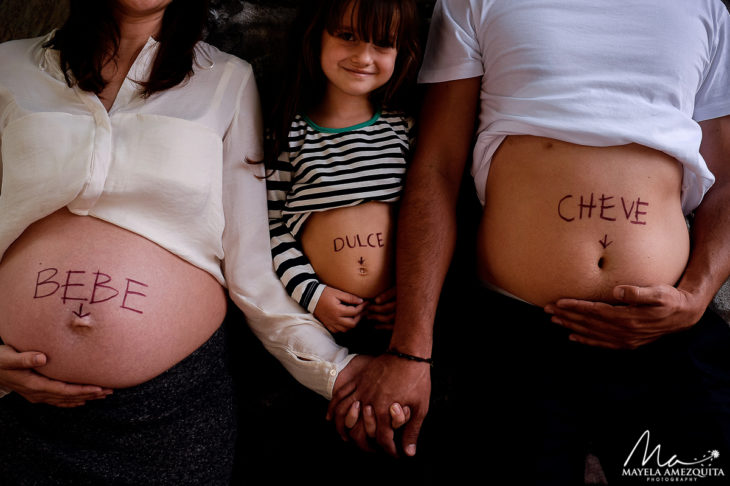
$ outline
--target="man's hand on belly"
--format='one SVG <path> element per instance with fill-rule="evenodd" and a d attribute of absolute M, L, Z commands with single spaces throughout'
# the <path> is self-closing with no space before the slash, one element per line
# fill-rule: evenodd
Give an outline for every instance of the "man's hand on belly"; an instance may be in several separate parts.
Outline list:
<path fill-rule="evenodd" d="M 621 285 L 614 288 L 613 294 L 620 304 L 570 299 L 560 299 L 556 303 L 545 306 L 545 311 L 553 316 L 552 321 L 571 330 L 570 339 L 588 345 L 613 349 L 634 349 L 654 341 L 666 334 L 680 331 L 694 325 L 703 314 L 704 308 L 691 293 L 666 285 L 647 287 Z"/>
<path fill-rule="evenodd" d="M 43 353 L 31 352 L 18 353 L 13 347 L 3 344 L 0 348 L 0 386 L 7 388 L 19 394 L 32 403 L 45 403 L 60 407 L 73 407 L 84 405 L 86 401 L 103 398 L 110 394 L 112 390 L 90 385 L 83 385 L 71 384 L 47 378 L 34 371 L 46 364 L 46 357 Z"/>
<path fill-rule="evenodd" d="M 382 329 L 392 329 L 395 317 L 396 299 L 396 287 L 392 287 L 374 298 L 372 303 L 367 306 L 365 317 L 378 322 L 375 327 Z"/>

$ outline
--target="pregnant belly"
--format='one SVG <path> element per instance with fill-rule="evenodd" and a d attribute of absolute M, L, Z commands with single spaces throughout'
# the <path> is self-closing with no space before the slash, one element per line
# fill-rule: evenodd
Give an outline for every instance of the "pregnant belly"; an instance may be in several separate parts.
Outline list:
<path fill-rule="evenodd" d="M 563 297 L 571 298 L 612 301 L 612 289 L 619 284 L 643 285 L 675 284 L 685 268 L 689 253 L 689 237 L 680 202 L 682 171 L 678 162 L 667 155 L 635 144 L 610 147 L 587 147 L 536 137 L 508 137 L 495 155 L 488 177 L 485 209 L 479 234 L 480 269 L 483 279 L 531 303 L 544 305 Z"/>
<path fill-rule="evenodd" d="M 377 202 L 370 202 L 361 205 L 315 213 L 309 217 L 301 236 L 301 240 L 304 251 L 321 281 L 330 286 L 364 298 L 373 298 L 393 285 L 393 267 L 395 228 L 395 217 L 393 205 Z"/>
<path fill-rule="evenodd" d="M 0 266 L 0 338 L 21 351 L 31 350 L 44 352 L 48 358 L 47 365 L 37 370 L 47 376 L 62 381 L 118 388 L 132 386 L 153 378 L 183 359 L 208 339 L 219 326 L 225 314 L 226 300 L 222 287 L 213 277 L 140 236 L 95 218 L 73 215 L 64 208 L 30 226 L 6 252 Z"/>

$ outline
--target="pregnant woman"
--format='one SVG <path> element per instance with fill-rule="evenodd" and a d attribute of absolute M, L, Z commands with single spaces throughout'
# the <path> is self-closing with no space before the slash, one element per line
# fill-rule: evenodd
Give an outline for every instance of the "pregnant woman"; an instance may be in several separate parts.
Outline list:
<path fill-rule="evenodd" d="M 297 310 L 272 270 L 267 233 L 266 200 L 263 170 L 244 161 L 261 158 L 261 126 L 256 86 L 250 65 L 199 41 L 208 12 L 207 1 L 147 0 L 71 1 L 71 16 L 63 28 L 43 38 L 13 41 L 0 46 L 0 117 L 2 191 L 0 195 L 0 348 L 0 387 L 16 392 L 0 400 L 0 479 L 6 484 L 55 480 L 75 484 L 121 482 L 147 485 L 153 480 L 174 484 L 228 484 L 236 434 L 231 376 L 225 361 L 225 332 L 221 325 L 226 312 L 225 285 L 260 338 L 304 384 L 327 396 L 348 356 L 313 319 Z"/>

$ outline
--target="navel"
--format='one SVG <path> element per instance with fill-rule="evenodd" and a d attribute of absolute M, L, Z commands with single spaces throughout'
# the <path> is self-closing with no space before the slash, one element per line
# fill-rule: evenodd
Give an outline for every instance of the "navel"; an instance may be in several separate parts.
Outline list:
<path fill-rule="evenodd" d="M 90 316 L 88 315 L 81 317 L 75 314 L 70 321 L 69 326 L 72 331 L 79 333 L 85 333 L 90 331 L 94 328 L 94 324 Z"/>

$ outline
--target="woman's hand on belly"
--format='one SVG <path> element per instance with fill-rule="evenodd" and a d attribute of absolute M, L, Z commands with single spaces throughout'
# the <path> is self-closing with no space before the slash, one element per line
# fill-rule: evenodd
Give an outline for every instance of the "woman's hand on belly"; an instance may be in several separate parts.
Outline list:
<path fill-rule="evenodd" d="M 330 332 L 334 333 L 347 331 L 355 327 L 363 316 L 363 311 L 368 303 L 361 298 L 327 285 L 321 294 L 314 311 L 314 315 Z"/>
<path fill-rule="evenodd" d="M 593 346 L 615 349 L 634 349 L 654 341 L 664 335 L 686 329 L 695 324 L 702 315 L 697 313 L 692 294 L 668 285 L 649 286 L 645 287 L 626 285 L 618 285 L 613 290 L 613 296 L 619 303 L 615 305 L 603 302 L 571 299 L 560 299 L 556 303 L 545 306 L 545 311 L 553 315 L 552 321 L 573 331 L 569 338 L 574 341 Z"/>
<path fill-rule="evenodd" d="M 72 384 L 50 379 L 39 374 L 34 370 L 45 365 L 47 359 L 44 354 L 36 352 L 18 352 L 9 345 L 0 345 L 0 386 L 16 392 L 32 403 L 44 403 L 60 407 L 73 407 L 84 405 L 88 400 L 101 399 L 112 393 L 111 389 L 96 386 Z"/>

